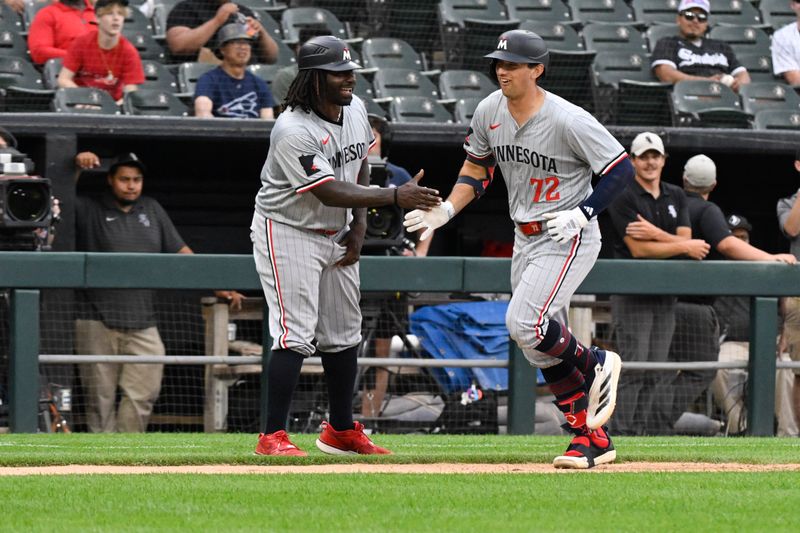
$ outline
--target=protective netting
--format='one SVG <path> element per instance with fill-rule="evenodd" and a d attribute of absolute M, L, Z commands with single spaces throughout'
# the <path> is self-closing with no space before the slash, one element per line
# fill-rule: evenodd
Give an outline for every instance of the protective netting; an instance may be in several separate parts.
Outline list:
<path fill-rule="evenodd" d="M 770 34 L 796 18 L 786 2 L 732 2 L 715 8 L 708 22 L 709 36 L 729 43 L 739 62 L 747 68 L 754 83 L 735 92 L 719 81 L 675 85 L 658 81 L 651 70 L 652 54 L 658 39 L 676 34 L 677 2 L 662 0 L 569 1 L 553 0 L 288 0 L 242 0 L 237 8 L 222 7 L 216 0 L 134 0 L 121 30 L 142 73 L 132 73 L 114 53 L 90 43 L 82 50 L 68 51 L 72 34 L 95 31 L 97 25 L 81 23 L 56 25 L 54 16 L 95 21 L 95 15 L 82 12 L 83 0 L 64 0 L 68 7 L 56 12 L 47 2 L 28 0 L 19 14 L 4 4 L 0 21 L 0 84 L 3 110 L 175 116 L 217 116 L 254 118 L 274 116 L 296 71 L 296 46 L 312 36 L 327 32 L 348 40 L 352 59 L 362 65 L 355 92 L 366 100 L 370 110 L 399 122 L 469 122 L 478 100 L 494 89 L 483 55 L 493 50 L 502 31 L 521 28 L 541 34 L 550 49 L 550 63 L 542 85 L 594 113 L 605 124 L 646 126 L 800 128 L 796 92 L 772 72 Z M 240 30 L 220 30 L 210 38 L 177 36 L 215 18 L 215 25 L 235 24 Z M 258 35 L 245 56 L 237 43 L 253 33 Z M 269 97 L 257 82 L 242 81 L 245 69 L 267 85 Z M 223 74 L 214 67 L 224 59 L 231 66 Z M 442 72 L 463 72 L 459 77 L 442 76 Z M 138 91 L 123 91 L 124 86 L 138 86 Z M 234 42 L 230 54 L 223 48 Z M 197 95 L 204 98 L 198 108 Z"/>
<path fill-rule="evenodd" d="M 740 326 L 750 323 L 748 298 L 687 302 L 668 296 L 622 296 L 602 297 L 582 295 L 574 297 L 570 317 L 572 330 L 581 341 L 620 352 L 626 365 L 620 384 L 618 406 L 610 427 L 614 434 L 652 435 L 671 434 L 739 434 L 745 431 L 747 374 L 745 369 L 651 369 L 642 363 L 746 362 L 748 355 L 748 332 Z M 260 428 L 261 367 L 258 358 L 248 364 L 174 364 L 160 365 L 126 365 L 137 373 L 115 375 L 105 394 L 98 384 L 104 381 L 85 369 L 120 368 L 116 365 L 41 363 L 40 431 L 122 431 L 204 431 L 257 432 Z M 354 396 L 354 417 L 377 432 L 504 433 L 507 429 L 508 378 L 506 368 L 466 367 L 424 368 L 394 364 L 383 366 L 361 366 Z M 505 361 L 509 341 L 503 327 L 507 296 L 485 295 L 488 299 L 455 300 L 449 295 L 410 295 L 399 293 L 365 293 L 363 300 L 363 342 L 359 356 L 417 359 L 458 359 Z M 231 311 L 226 304 L 200 291 L 158 291 L 155 301 L 157 328 L 168 356 L 260 356 L 262 351 L 263 300 L 256 296 L 248 298 L 242 311 Z M 42 291 L 41 350 L 43 354 L 79 354 L 80 323 L 75 321 L 76 297 L 72 290 Z M 306 363 L 292 404 L 288 429 L 313 433 L 327 417 L 327 394 L 321 366 Z M 795 374 L 790 370 L 777 371 L 776 416 L 778 435 L 798 435 L 793 395 Z M 559 433 L 562 420 L 540 375 L 535 430 L 542 434 Z M 5 296 L 2 303 L 2 403 L 8 405 L 8 305 Z M 91 416 L 91 403 L 107 405 L 102 420 Z M 7 425 L 7 411 L 3 408 L 1 425 Z M 143 350 L 139 353 L 155 355 L 157 350 Z"/>

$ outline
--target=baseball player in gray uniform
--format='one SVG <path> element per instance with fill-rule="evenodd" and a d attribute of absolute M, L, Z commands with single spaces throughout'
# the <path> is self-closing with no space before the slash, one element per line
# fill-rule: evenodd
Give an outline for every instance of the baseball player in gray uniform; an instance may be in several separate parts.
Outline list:
<path fill-rule="evenodd" d="M 269 152 L 261 174 L 262 186 L 256 197 L 255 212 L 251 228 L 255 260 L 269 310 L 269 330 L 274 340 L 269 364 L 267 426 L 257 443 L 257 455 L 307 455 L 290 441 L 285 429 L 291 400 L 305 357 L 317 353 L 322 359 L 329 395 L 330 415 L 316 444 L 323 452 L 335 454 L 385 454 L 391 452 L 372 443 L 352 416 L 352 401 L 357 370 L 356 349 L 361 340 L 361 322 L 358 260 L 366 229 L 366 207 L 396 204 L 404 208 L 431 209 L 441 202 L 437 191 L 418 186 L 422 171 L 410 182 L 395 189 L 369 187 L 368 149 L 374 140 L 363 102 L 353 94 L 357 64 L 352 61 L 346 43 L 332 36 L 320 36 L 307 41 L 300 49 L 298 57 L 299 72 L 288 91 L 283 111 L 271 132 Z"/>
<path fill-rule="evenodd" d="M 633 178 L 634 171 L 621 144 L 586 111 L 539 87 L 537 81 L 547 70 L 549 54 L 545 42 L 533 32 L 514 30 L 501 34 L 496 50 L 485 57 L 492 58 L 491 73 L 501 88 L 484 99 L 476 109 L 464 145 L 466 159 L 448 200 L 430 211 L 409 211 L 404 222 L 410 231 L 425 229 L 427 233 L 444 224 L 474 199 L 481 196 L 493 177 L 494 166 L 499 165 L 508 188 L 510 215 L 516 226 L 512 271 L 512 296 L 506 318 L 509 333 L 533 365 L 540 367 L 575 437 L 564 455 L 555 458 L 554 465 L 560 468 L 588 468 L 615 460 L 617 454 L 604 426 L 614 410 L 621 363 L 618 354 L 581 345 L 566 327 L 569 299 L 595 263 L 602 243 L 596 217 Z M 602 177 L 595 191 L 591 185 L 593 171 Z"/>

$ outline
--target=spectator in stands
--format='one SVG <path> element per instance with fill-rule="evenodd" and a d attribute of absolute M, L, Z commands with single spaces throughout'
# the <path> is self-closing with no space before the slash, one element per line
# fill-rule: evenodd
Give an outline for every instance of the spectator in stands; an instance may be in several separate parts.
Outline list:
<path fill-rule="evenodd" d="M 278 105 L 281 106 L 288 92 L 288 89 L 298 72 L 298 67 L 296 62 L 277 71 L 273 80 L 271 87 L 273 96 Z M 324 35 L 331 33 L 325 25 L 309 25 L 301 28 L 298 37 L 298 41 L 294 47 L 295 56 L 303 44 L 311 38 Z"/>
<path fill-rule="evenodd" d="M 76 200 L 76 249 L 85 252 L 193 253 L 178 233 L 166 212 L 156 200 L 142 195 L 145 167 L 135 154 L 120 155 L 111 165 L 107 175 L 108 191 L 99 199 L 78 196 Z M 78 317 L 75 324 L 76 352 L 81 355 L 165 355 L 166 351 L 156 326 L 153 290 L 138 289 L 134 290 L 88 290 L 79 295 Z M 80 364 L 82 382 L 87 391 L 87 425 L 91 432 L 145 432 L 154 403 L 159 395 L 163 365 L 106 364 Z M 99 157 L 91 152 L 82 152 L 74 159 L 79 170 L 100 167 Z M 232 291 L 219 291 L 216 296 L 226 298 L 234 306 L 240 306 L 242 295 Z M 118 386 L 122 392 L 118 408 L 115 400 Z"/>
<path fill-rule="evenodd" d="M 770 254 L 751 245 L 733 235 L 720 208 L 708 199 L 716 184 L 716 167 L 713 161 L 701 153 L 689 159 L 684 167 L 683 185 L 686 192 L 693 237 L 705 240 L 712 247 L 707 259 L 720 259 L 762 261 L 778 261 L 794 265 L 797 260 L 792 254 Z M 719 352 L 719 322 L 713 306 L 715 298 L 706 296 L 680 296 L 676 310 L 676 326 L 670 350 L 670 360 L 674 362 L 703 361 L 717 361 Z M 673 432 L 680 416 L 691 407 L 714 378 L 715 372 L 706 370 L 696 371 L 681 371 L 673 376 L 671 389 L 672 399 L 654 410 L 655 419 L 660 422 L 665 432 Z"/>
<path fill-rule="evenodd" d="M 794 361 L 800 361 L 800 297 L 788 297 L 781 300 L 782 317 L 784 318 L 780 344 L 781 352 L 788 351 L 789 357 Z M 800 259 L 800 190 L 791 196 L 778 201 L 777 208 L 777 213 L 780 229 L 790 241 L 790 251 L 794 257 Z M 800 371 L 795 370 L 794 395 L 793 403 L 800 413 Z M 793 165 L 795 170 L 800 174 L 800 147 L 795 154 Z"/>
<path fill-rule="evenodd" d="M 256 61 L 273 64 L 277 60 L 278 52 L 277 44 L 268 34 L 256 16 L 250 8 L 225 0 L 183 0 L 178 2 L 168 15 L 166 38 L 171 61 L 177 63 L 199 61 L 220 64 L 219 60 L 206 44 L 218 42 L 217 31 L 227 23 L 238 22 L 247 25 L 249 35 L 257 39 L 256 54 Z"/>
<path fill-rule="evenodd" d="M 275 103 L 267 83 L 246 69 L 251 56 L 253 39 L 246 33 L 246 27 L 237 23 L 225 25 L 219 32 L 219 42 L 216 50 L 223 56 L 221 65 L 203 74 L 197 81 L 194 104 L 195 116 L 206 118 L 217 117 L 232 118 L 274 119 L 273 107 Z"/>
<path fill-rule="evenodd" d="M 96 0 L 95 9 L 98 22 L 96 30 L 84 34 L 74 40 L 69 49 L 58 77 L 58 87 L 76 87 L 80 86 L 93 87 L 107 91 L 120 105 L 124 92 L 135 90 L 137 85 L 144 83 L 145 79 L 140 57 L 137 50 L 122 34 L 123 25 L 128 12 L 128 0 Z"/>
<path fill-rule="evenodd" d="M 91 0 L 58 0 L 38 11 L 32 21 L 28 32 L 28 46 L 32 61 L 37 64 L 42 64 L 53 58 L 64 58 L 70 45 L 74 39 L 92 30 L 96 22 L 95 11 Z"/>
<path fill-rule="evenodd" d="M 750 322 L 750 296 L 726 296 L 715 299 L 714 307 L 718 316 L 721 329 L 720 362 L 740 361 L 745 363 L 749 358 Z M 715 403 L 726 415 L 726 431 L 730 434 L 741 434 L 746 428 L 745 392 L 747 377 L 747 371 L 743 369 L 721 369 L 716 372 L 712 385 Z M 799 436 L 798 425 L 792 395 L 795 377 L 790 369 L 777 370 L 776 379 L 776 412 L 778 424 L 777 431 L 778 436 Z M 752 227 L 746 218 L 740 215 L 732 214 L 727 219 L 728 226 L 735 237 L 749 244 Z M 779 350 L 779 359 L 783 356 Z"/>
<path fill-rule="evenodd" d="M 615 257 L 626 259 L 663 259 L 686 256 L 701 261 L 709 251 L 709 245 L 700 239 L 691 239 L 691 229 L 685 195 L 681 188 L 662 181 L 661 176 L 667 158 L 662 139 L 653 132 L 643 132 L 636 136 L 631 146 L 631 160 L 636 172 L 634 181 L 608 208 L 615 232 Z M 626 361 L 667 362 L 675 323 L 676 297 L 671 295 L 613 295 L 611 299 L 613 325 L 616 337 L 617 350 Z M 669 384 L 662 373 L 627 371 L 619 379 L 617 410 L 612 422 L 615 432 L 621 434 L 651 434 L 657 431 L 648 417 L 655 402 Z"/>
<path fill-rule="evenodd" d="M 710 13 L 709 0 L 680 0 L 677 19 L 679 35 L 662 38 L 657 42 L 652 54 L 652 68 L 656 77 L 663 82 L 675 83 L 682 80 L 699 79 L 717 80 L 738 92 L 740 86 L 751 82 L 746 67 L 741 66 L 730 46 L 722 41 L 705 38 L 705 34 L 708 28 Z"/>
<path fill-rule="evenodd" d="M 797 20 L 775 31 L 772 37 L 771 46 L 773 71 L 776 76 L 782 76 L 788 84 L 795 86 L 800 85 L 800 0 L 786 0 L 797 16 Z"/>

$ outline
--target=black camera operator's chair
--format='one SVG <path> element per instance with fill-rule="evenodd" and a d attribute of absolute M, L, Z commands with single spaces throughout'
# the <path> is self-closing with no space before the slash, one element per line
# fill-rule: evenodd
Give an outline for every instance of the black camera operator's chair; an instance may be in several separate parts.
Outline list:
<path fill-rule="evenodd" d="M 86 87 L 77 87 L 75 88 L 61 88 L 56 91 L 52 103 L 52 107 L 55 112 L 62 113 L 103 114 L 111 115 L 120 114 L 120 110 L 110 94 L 105 91 L 99 89 Z"/>

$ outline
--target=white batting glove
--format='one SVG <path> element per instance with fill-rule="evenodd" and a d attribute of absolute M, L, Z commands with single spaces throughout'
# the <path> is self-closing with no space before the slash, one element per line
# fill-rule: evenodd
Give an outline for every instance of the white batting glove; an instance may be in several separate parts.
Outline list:
<path fill-rule="evenodd" d="M 408 231 L 413 232 L 424 229 L 419 241 L 423 241 L 430 237 L 434 230 L 446 224 L 455 214 L 454 208 L 451 202 L 445 201 L 428 211 L 417 209 L 407 212 L 403 223 Z"/>
<path fill-rule="evenodd" d="M 581 208 L 577 207 L 570 210 L 556 212 L 544 214 L 543 217 L 547 222 L 548 233 L 553 240 L 558 243 L 565 243 L 575 237 L 588 222 L 588 219 Z"/>

